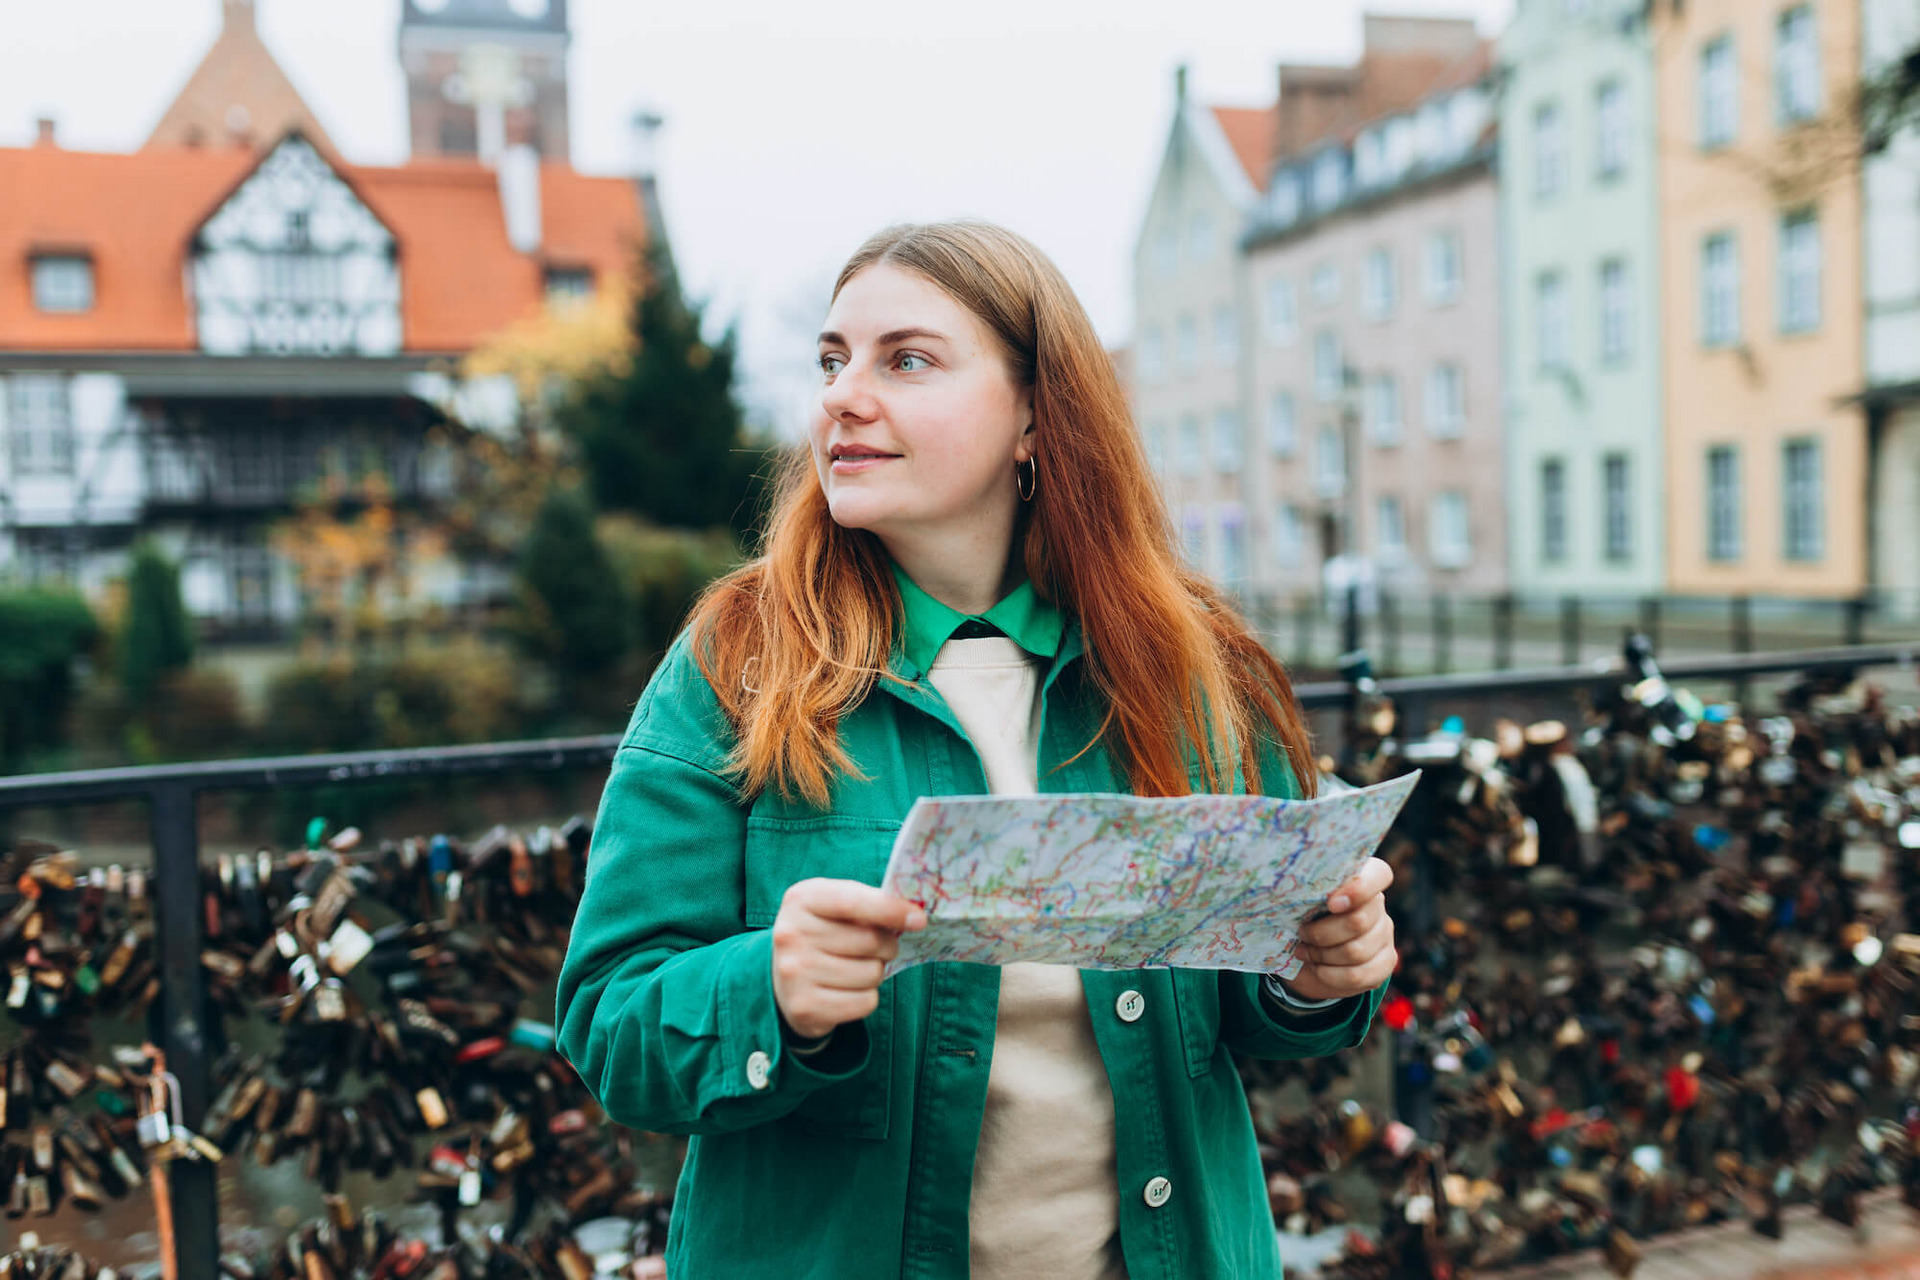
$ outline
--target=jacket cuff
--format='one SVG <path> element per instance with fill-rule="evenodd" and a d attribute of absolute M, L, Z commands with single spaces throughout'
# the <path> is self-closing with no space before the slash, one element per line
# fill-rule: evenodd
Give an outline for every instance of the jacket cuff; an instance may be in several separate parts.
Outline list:
<path fill-rule="evenodd" d="M 866 1066 L 871 1054 L 871 1041 L 864 1022 L 841 1025 L 822 1049 L 811 1056 L 793 1054 L 773 990 L 771 929 L 758 929 L 741 937 L 727 960 L 721 986 L 720 1026 L 723 1044 L 718 1058 L 724 1075 L 719 1092 L 732 1098 L 785 1097 L 790 1103 L 820 1087 L 856 1076 Z"/>
<path fill-rule="evenodd" d="M 1284 1059 L 1322 1057 L 1362 1043 L 1386 990 L 1387 983 L 1365 994 L 1349 998 L 1325 1010 L 1293 1012 L 1265 993 L 1266 974 L 1222 971 L 1223 1030 L 1232 1050 L 1256 1057 Z"/>

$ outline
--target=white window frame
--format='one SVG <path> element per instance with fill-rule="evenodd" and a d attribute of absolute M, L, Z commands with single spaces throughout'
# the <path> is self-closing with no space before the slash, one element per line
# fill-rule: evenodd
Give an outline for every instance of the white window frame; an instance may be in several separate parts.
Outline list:
<path fill-rule="evenodd" d="M 1316 495 L 1323 499 L 1338 498 L 1345 492 L 1347 470 L 1343 432 L 1329 424 L 1323 424 L 1316 430 L 1314 458 L 1314 486 Z"/>
<path fill-rule="evenodd" d="M 1535 280 L 1535 324 L 1536 366 L 1543 371 L 1556 371 L 1566 367 L 1569 359 L 1569 313 L 1565 273 L 1557 268 L 1539 272 Z"/>
<path fill-rule="evenodd" d="M 31 264 L 33 302 L 39 312 L 51 314 L 80 314 L 92 310 L 96 298 L 92 258 L 81 254 L 43 254 L 32 257 Z"/>
<path fill-rule="evenodd" d="M 1473 554 L 1470 504 L 1465 493 L 1456 489 L 1444 489 L 1437 493 L 1429 510 L 1429 556 L 1434 565 L 1445 568 L 1463 568 L 1471 563 Z"/>
<path fill-rule="evenodd" d="M 1374 444 L 1380 447 L 1395 447 L 1403 440 L 1403 416 L 1401 410 L 1398 378 L 1393 373 L 1379 373 L 1370 378 L 1367 384 L 1367 416 L 1369 435 Z"/>
<path fill-rule="evenodd" d="M 1275 510 L 1273 550 L 1277 564 L 1284 568 L 1295 568 L 1304 563 L 1306 548 L 1306 521 L 1300 507 L 1292 503 L 1280 503 Z"/>
<path fill-rule="evenodd" d="M 1397 563 L 1406 560 L 1409 551 L 1404 502 L 1397 494 L 1379 494 L 1375 500 L 1375 512 L 1376 554 L 1386 563 Z"/>
<path fill-rule="evenodd" d="M 1624 174 L 1629 163 L 1631 149 L 1629 104 L 1625 86 L 1621 79 L 1614 77 L 1602 81 L 1595 90 L 1595 174 L 1603 180 L 1618 178 Z"/>
<path fill-rule="evenodd" d="M 1542 561 L 1548 564 L 1564 564 L 1568 558 L 1569 526 L 1567 465 L 1564 458 L 1553 457 L 1541 460 L 1539 472 L 1540 492 L 1540 549 Z"/>
<path fill-rule="evenodd" d="M 14 476 L 64 476 L 73 474 L 75 445 L 70 379 L 66 375 L 49 372 L 17 372 L 7 379 L 9 447 Z"/>
<path fill-rule="evenodd" d="M 1364 310 L 1368 319 L 1377 323 L 1391 319 L 1397 306 L 1397 274 L 1394 256 L 1388 246 L 1380 245 L 1369 250 L 1365 263 L 1364 278 Z"/>
<path fill-rule="evenodd" d="M 1699 145 L 1704 149 L 1713 149 L 1730 145 L 1739 134 L 1739 70 L 1732 33 L 1723 33 L 1701 45 L 1697 66 L 1698 117 L 1697 122 Z"/>
<path fill-rule="evenodd" d="M 1314 387 L 1316 400 L 1321 403 L 1332 403 L 1339 400 L 1344 390 L 1344 356 L 1338 333 L 1330 328 L 1316 332 L 1314 346 Z"/>
<path fill-rule="evenodd" d="M 1220 581 L 1229 586 L 1244 586 L 1250 577 L 1246 525 L 1244 509 L 1237 503 L 1227 503 L 1217 506 L 1215 524 L 1218 531 L 1218 545 L 1220 549 Z"/>
<path fill-rule="evenodd" d="M 1215 471 L 1224 475 L 1239 474 L 1244 468 L 1245 456 L 1244 427 L 1237 409 L 1226 408 L 1216 410 L 1212 419 L 1212 460 Z"/>
<path fill-rule="evenodd" d="M 1743 542 L 1740 463 L 1738 446 L 1730 444 L 1719 444 L 1708 447 L 1705 468 L 1706 501 L 1705 505 L 1707 558 L 1714 563 L 1736 563 L 1743 557 Z"/>
<path fill-rule="evenodd" d="M 1782 555 L 1788 561 L 1798 563 L 1818 563 L 1824 556 L 1824 472 L 1821 443 L 1818 437 L 1800 437 L 1783 442 L 1781 475 L 1782 517 Z"/>
<path fill-rule="evenodd" d="M 1565 114 L 1558 100 L 1549 99 L 1535 105 L 1532 118 L 1532 128 L 1534 177 L 1533 192 L 1538 200 L 1551 200 L 1558 198 L 1566 189 L 1568 173 Z"/>
<path fill-rule="evenodd" d="M 1776 16 L 1774 47 L 1774 90 L 1776 123 L 1786 127 L 1813 119 L 1820 114 L 1822 90 L 1818 32 L 1812 5 L 1803 3 L 1784 10 Z"/>
<path fill-rule="evenodd" d="M 1803 334 L 1817 331 L 1822 325 L 1823 251 L 1820 220 L 1816 209 L 1806 208 L 1784 214 L 1779 221 L 1779 328 L 1784 334 Z"/>
<path fill-rule="evenodd" d="M 1240 356 L 1240 338 L 1238 318 L 1232 305 L 1228 303 L 1219 303 L 1212 310 L 1212 351 L 1215 364 L 1222 367 L 1232 367 L 1238 363 Z"/>
<path fill-rule="evenodd" d="M 1618 365 L 1630 360 L 1633 354 L 1632 295 L 1632 275 L 1624 257 L 1615 256 L 1601 260 L 1596 294 L 1599 307 L 1598 327 L 1600 342 L 1599 358 L 1603 365 Z"/>
<path fill-rule="evenodd" d="M 1265 334 L 1270 345 L 1278 347 L 1292 346 L 1297 340 L 1299 325 L 1298 299 L 1292 279 L 1284 276 L 1275 276 L 1268 280 L 1265 289 Z"/>
<path fill-rule="evenodd" d="M 1458 439 L 1464 432 L 1466 416 L 1464 371 L 1457 362 L 1441 361 L 1430 368 L 1426 377 L 1423 409 L 1428 432 L 1431 436 L 1441 439 Z"/>
<path fill-rule="evenodd" d="M 1602 540 L 1603 556 L 1608 562 L 1617 564 L 1630 562 L 1633 556 L 1632 471 L 1630 455 L 1622 452 L 1610 452 L 1602 456 Z"/>
<path fill-rule="evenodd" d="M 1340 299 L 1342 286 L 1341 273 L 1337 264 L 1330 260 L 1322 260 L 1313 267 L 1310 279 L 1311 296 L 1315 307 L 1326 308 L 1336 305 Z"/>
<path fill-rule="evenodd" d="M 1742 339 L 1739 247 L 1735 233 L 1729 229 L 1710 233 L 1702 242 L 1700 263 L 1701 341 L 1708 349 L 1724 349 L 1738 346 Z"/>

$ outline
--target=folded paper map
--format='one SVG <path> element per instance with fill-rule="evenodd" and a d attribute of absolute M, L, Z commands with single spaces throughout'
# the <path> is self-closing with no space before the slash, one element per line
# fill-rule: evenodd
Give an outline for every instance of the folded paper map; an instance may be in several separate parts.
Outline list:
<path fill-rule="evenodd" d="M 1146 798 L 1107 794 L 921 798 L 913 806 L 895 842 L 882 885 L 927 907 L 927 928 L 903 935 L 888 974 L 929 961 L 1042 962 L 1100 969 L 1179 967 L 1244 970 L 1293 976 L 1301 965 L 1293 956 L 1298 930 L 1376 849 L 1419 777 L 1416 772 L 1375 786 L 1300 802 L 1253 796 Z"/>

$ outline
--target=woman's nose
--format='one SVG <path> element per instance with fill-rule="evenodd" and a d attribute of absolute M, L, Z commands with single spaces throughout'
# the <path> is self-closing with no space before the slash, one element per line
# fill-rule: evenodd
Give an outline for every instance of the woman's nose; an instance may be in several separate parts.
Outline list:
<path fill-rule="evenodd" d="M 821 406 L 829 417 L 836 421 L 852 418 L 863 421 L 871 420 L 875 415 L 876 403 L 870 382 L 850 366 L 841 370 L 823 390 Z"/>

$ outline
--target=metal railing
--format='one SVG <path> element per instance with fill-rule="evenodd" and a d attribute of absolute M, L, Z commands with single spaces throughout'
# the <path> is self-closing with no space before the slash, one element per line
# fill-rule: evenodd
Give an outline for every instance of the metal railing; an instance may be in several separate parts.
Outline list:
<path fill-rule="evenodd" d="M 149 804 L 153 856 L 153 912 L 160 959 L 162 1046 L 179 1083 L 185 1124 L 199 1127 L 210 1099 L 213 1061 L 222 1047 L 208 1042 L 211 1022 L 201 961 L 203 938 L 196 802 L 201 793 L 607 766 L 618 748 L 619 734 L 422 749 L 236 760 L 0 777 L 0 811 L 143 799 Z M 1427 723 L 1426 709 L 1436 700 L 1479 700 L 1522 692 L 1545 693 L 1606 686 L 1622 679 L 1628 669 L 1618 660 L 1593 665 L 1384 680 L 1376 688 L 1397 702 L 1405 732 L 1420 732 Z M 1669 680 L 1749 680 L 1796 673 L 1913 664 L 1920 659 L 1920 639 L 1915 642 L 1673 661 L 1662 666 Z M 215 1165 L 175 1160 L 169 1167 L 179 1274 L 198 1277 L 219 1273 Z M 1346 681 L 1303 684 L 1295 692 L 1308 710 L 1348 706 L 1356 690 Z"/>

